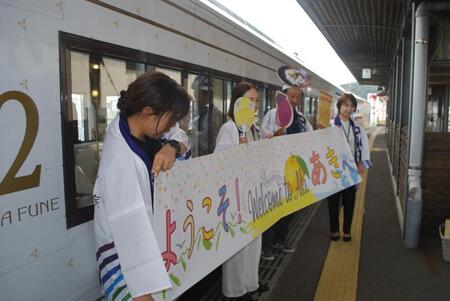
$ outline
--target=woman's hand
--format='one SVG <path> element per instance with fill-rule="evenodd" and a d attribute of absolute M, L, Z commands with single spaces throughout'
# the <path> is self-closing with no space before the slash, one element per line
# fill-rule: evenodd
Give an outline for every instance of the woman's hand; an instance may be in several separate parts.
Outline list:
<path fill-rule="evenodd" d="M 248 143 L 248 141 L 247 137 L 243 136 L 239 137 L 239 144 L 244 144 Z"/>
<path fill-rule="evenodd" d="M 277 130 L 273 133 L 273 136 L 281 136 L 285 134 L 285 132 L 284 128 L 281 128 Z"/>
<path fill-rule="evenodd" d="M 164 171 L 169 170 L 173 165 L 176 159 L 176 151 L 173 147 L 168 144 L 165 144 L 157 154 L 155 155 L 152 168 L 152 172 L 156 177 L 162 169 L 163 172 Z"/>
<path fill-rule="evenodd" d="M 141 296 L 131 299 L 134 301 L 154 301 L 153 297 L 150 295 L 143 295 L 145 296 Z"/>
<path fill-rule="evenodd" d="M 357 164 L 358 172 L 360 175 L 364 175 L 363 174 L 365 170 L 364 165 L 363 167 L 362 163 L 358 162 Z"/>
<path fill-rule="evenodd" d="M 266 136 L 267 139 L 270 139 L 274 136 L 273 133 L 267 133 Z"/>

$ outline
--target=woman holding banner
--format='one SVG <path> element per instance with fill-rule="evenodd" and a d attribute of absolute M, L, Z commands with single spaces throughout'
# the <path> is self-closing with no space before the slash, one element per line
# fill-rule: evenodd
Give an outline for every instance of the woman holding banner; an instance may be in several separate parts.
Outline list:
<path fill-rule="evenodd" d="M 122 91 L 117 106 L 120 112 L 110 124 L 105 138 L 100 165 L 94 189 L 95 219 L 94 223 L 97 249 L 96 254 L 102 291 L 106 300 L 115 300 L 153 301 L 152 295 L 172 286 L 167 274 L 153 230 L 153 176 L 164 170 L 170 169 L 173 165 L 177 154 L 186 152 L 188 143 L 186 134 L 176 126 L 176 122 L 182 119 L 189 111 L 190 97 L 175 81 L 162 73 L 145 73 L 129 85 L 127 91 Z M 164 135 L 169 140 L 163 147 L 158 140 Z"/>
<path fill-rule="evenodd" d="M 222 265 L 223 276 L 222 281 L 222 291 L 225 296 L 234 300 L 254 300 L 251 293 L 257 291 L 263 291 L 269 289 L 265 286 L 259 287 L 259 261 L 261 250 L 261 238 L 260 236 L 242 249 Z M 232 91 L 231 100 L 228 114 L 230 118 L 220 129 L 217 138 L 214 152 L 218 152 L 246 143 L 259 140 L 259 130 L 254 124 L 247 128 L 238 127 L 236 119 L 237 102 L 250 99 L 252 103 L 253 117 L 258 107 L 259 101 L 258 89 L 252 84 L 245 82 L 241 82 L 234 87 Z"/>
<path fill-rule="evenodd" d="M 309 85 L 310 81 L 309 75 L 302 69 L 288 66 L 283 66 L 278 69 L 278 76 L 283 82 L 282 92 L 286 94 L 290 105 L 293 116 L 290 125 L 285 128 L 281 126 L 277 123 L 277 108 L 271 110 L 264 116 L 261 127 L 262 138 L 270 138 L 274 136 L 287 135 L 301 133 L 309 131 L 313 131 L 313 127 L 297 109 L 300 105 L 303 88 Z M 293 216 L 292 214 L 281 219 L 265 232 L 263 234 L 263 242 L 262 259 L 270 261 L 274 259 L 272 248 L 279 249 L 287 253 L 295 252 L 295 248 L 289 245 L 286 239 L 290 223 Z"/>
<path fill-rule="evenodd" d="M 338 113 L 331 126 L 339 127 L 349 146 L 354 158 L 359 173 L 363 174 L 364 170 L 369 168 L 372 164 L 370 160 L 370 153 L 367 135 L 363 127 L 357 124 L 351 117 L 357 107 L 357 101 L 353 95 L 345 93 L 339 99 L 337 103 Z M 335 194 L 328 197 L 328 203 L 330 223 L 330 239 L 336 242 L 339 238 L 339 211 L 341 200 L 344 211 L 343 228 L 343 241 L 347 242 L 351 241 L 351 226 L 357 188 L 357 184 Z"/>

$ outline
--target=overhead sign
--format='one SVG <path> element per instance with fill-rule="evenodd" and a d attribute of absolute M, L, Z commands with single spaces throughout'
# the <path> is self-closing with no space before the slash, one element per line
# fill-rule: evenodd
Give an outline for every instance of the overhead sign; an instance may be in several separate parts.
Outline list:
<path fill-rule="evenodd" d="M 362 78 L 365 79 L 371 79 L 371 69 L 369 68 L 363 68 L 362 71 Z"/>
<path fill-rule="evenodd" d="M 278 137 L 242 145 L 217 153 L 177 163 L 170 171 L 157 177 L 155 187 L 154 229 L 166 268 L 172 282 L 172 289 L 155 296 L 159 300 L 172 300 L 204 277 L 228 259 L 281 218 L 361 181 L 348 145 L 337 127 L 312 132 Z"/>

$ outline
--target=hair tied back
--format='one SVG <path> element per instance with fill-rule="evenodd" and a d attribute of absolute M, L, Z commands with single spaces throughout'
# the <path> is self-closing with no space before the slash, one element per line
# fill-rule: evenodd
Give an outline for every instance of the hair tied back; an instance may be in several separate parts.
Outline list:
<path fill-rule="evenodd" d="M 124 90 L 121 90 L 120 92 L 120 96 L 117 103 L 117 108 L 120 110 L 122 110 L 124 107 L 127 100 L 128 94 L 128 92 Z"/>

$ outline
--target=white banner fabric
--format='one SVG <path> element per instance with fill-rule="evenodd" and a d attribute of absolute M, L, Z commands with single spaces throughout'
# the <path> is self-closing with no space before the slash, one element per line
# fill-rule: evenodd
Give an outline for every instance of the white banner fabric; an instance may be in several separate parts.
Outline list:
<path fill-rule="evenodd" d="M 307 133 L 276 137 L 238 146 L 225 151 L 177 163 L 169 172 L 162 173 L 155 181 L 155 200 L 154 205 L 155 231 L 167 271 L 173 284 L 173 288 L 155 296 L 157 300 L 172 300 L 204 277 L 249 243 L 281 218 L 361 181 L 353 157 L 342 133 L 338 128 L 329 128 Z"/>

